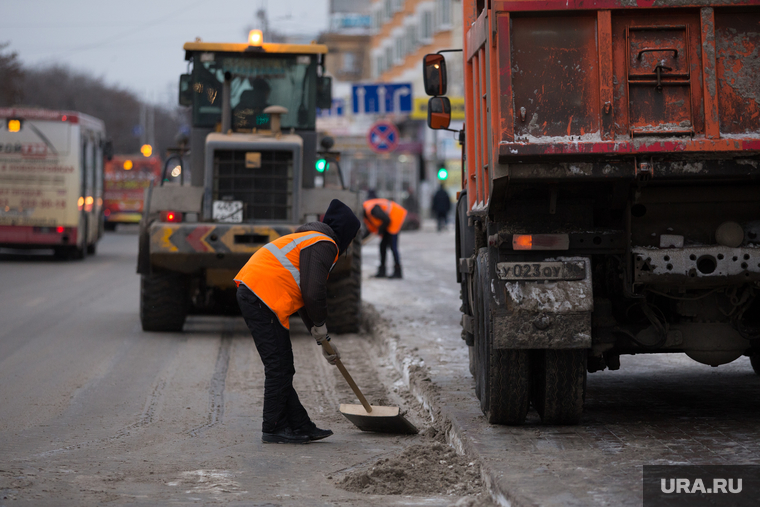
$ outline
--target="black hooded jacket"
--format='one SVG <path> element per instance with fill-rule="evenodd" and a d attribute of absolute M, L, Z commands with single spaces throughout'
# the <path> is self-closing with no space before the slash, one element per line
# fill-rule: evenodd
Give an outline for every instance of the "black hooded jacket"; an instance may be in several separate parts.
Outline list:
<path fill-rule="evenodd" d="M 301 281 L 300 286 L 304 305 L 298 312 L 308 329 L 325 323 L 327 315 L 327 279 L 336 255 L 335 245 L 325 241 L 320 241 L 307 248 L 302 249 L 300 255 L 300 267 Z M 340 254 L 344 254 L 356 235 L 360 227 L 359 221 L 350 208 L 340 201 L 336 199 L 331 202 L 321 222 L 313 222 L 302 225 L 294 232 L 316 231 L 330 236 L 338 246 Z"/>

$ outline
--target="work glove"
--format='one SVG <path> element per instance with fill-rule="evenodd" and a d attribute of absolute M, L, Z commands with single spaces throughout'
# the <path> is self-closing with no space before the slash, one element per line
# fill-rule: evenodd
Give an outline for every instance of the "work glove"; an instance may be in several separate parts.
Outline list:
<path fill-rule="evenodd" d="M 327 328 L 325 324 L 311 327 L 310 332 L 313 338 L 320 344 L 320 341 L 328 336 L 327 332 Z"/>
<path fill-rule="evenodd" d="M 318 343 L 322 346 L 322 351 L 323 355 L 329 364 L 336 365 L 336 361 L 340 358 L 340 354 L 338 351 L 337 346 L 331 343 L 329 345 L 334 353 L 331 354 L 326 350 L 325 345 L 326 343 L 330 342 L 330 337 L 328 336 Z"/>
<path fill-rule="evenodd" d="M 319 345 L 323 347 L 322 352 L 326 360 L 332 365 L 336 365 L 336 360 L 340 358 L 340 355 L 335 345 L 331 343 L 329 344 L 333 351 L 333 354 L 328 353 L 323 344 L 325 342 L 330 342 L 330 337 L 327 333 L 326 325 L 319 326 L 313 326 L 310 331 L 311 334 L 315 339 Z"/>

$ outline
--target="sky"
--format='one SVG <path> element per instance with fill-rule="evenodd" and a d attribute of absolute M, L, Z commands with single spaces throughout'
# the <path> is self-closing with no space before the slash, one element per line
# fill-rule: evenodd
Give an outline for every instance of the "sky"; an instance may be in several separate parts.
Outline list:
<path fill-rule="evenodd" d="M 256 11 L 263 7 L 267 10 L 270 28 L 291 35 L 316 35 L 328 27 L 328 0 L 43 0 L 0 0 L 0 43 L 11 43 L 5 51 L 16 51 L 25 67 L 59 63 L 134 92 L 142 99 L 158 104 L 176 104 L 178 79 L 187 69 L 182 45 L 199 37 L 206 42 L 246 42 L 248 27 L 257 27 Z"/>

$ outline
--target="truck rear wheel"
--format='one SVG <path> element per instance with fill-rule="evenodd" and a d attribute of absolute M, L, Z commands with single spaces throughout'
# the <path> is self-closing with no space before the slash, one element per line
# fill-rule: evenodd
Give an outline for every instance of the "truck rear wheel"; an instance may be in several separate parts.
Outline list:
<path fill-rule="evenodd" d="M 140 315 L 143 331 L 178 332 L 182 331 L 188 308 L 186 280 L 184 276 L 173 273 L 154 273 L 147 275 L 141 275 L 140 306 Z"/>
<path fill-rule="evenodd" d="M 330 332 L 338 334 L 359 332 L 360 322 L 361 298 L 361 240 L 355 238 L 345 258 L 341 258 L 328 279 L 327 290 L 327 302 L 328 306 L 327 327 Z"/>
<path fill-rule="evenodd" d="M 587 364 L 587 351 L 574 349 L 568 350 L 547 349 L 534 351 L 532 359 L 533 378 L 532 401 L 542 420 L 546 424 L 569 425 L 578 423 L 582 414 L 585 395 Z"/>
<path fill-rule="evenodd" d="M 490 285 L 488 281 L 488 258 L 487 249 L 483 248 L 478 255 L 476 278 L 480 283 L 477 292 L 480 310 L 478 330 L 475 337 L 477 364 L 476 387 L 479 387 L 479 395 L 481 402 L 481 408 L 489 423 L 494 424 L 519 425 L 524 423 L 528 411 L 530 396 L 530 366 L 528 350 L 493 349 L 493 319 L 489 301 Z"/>

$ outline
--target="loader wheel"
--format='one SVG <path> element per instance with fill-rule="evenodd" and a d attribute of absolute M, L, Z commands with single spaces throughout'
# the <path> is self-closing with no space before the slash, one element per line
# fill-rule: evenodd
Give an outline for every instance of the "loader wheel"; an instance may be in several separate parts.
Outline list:
<path fill-rule="evenodd" d="M 547 349 L 533 351 L 532 364 L 534 375 L 533 379 L 532 402 L 545 424 L 566 425 L 578 424 L 583 410 L 587 369 L 587 350 L 565 350 Z"/>
<path fill-rule="evenodd" d="M 480 391 L 481 409 L 490 424 L 520 425 L 524 423 L 528 411 L 530 396 L 530 369 L 529 354 L 527 350 L 505 349 L 493 349 L 493 315 L 490 308 L 490 283 L 488 283 L 488 250 L 484 248 L 479 251 L 476 276 L 479 282 L 478 298 L 480 303 L 479 330 L 475 345 L 478 358 L 478 375 Z"/>
<path fill-rule="evenodd" d="M 754 371 L 757 375 L 760 375 L 760 352 L 754 352 L 750 357 L 750 362 L 752 367 Z"/>
<path fill-rule="evenodd" d="M 173 273 L 155 273 L 141 276 L 140 307 L 140 315 L 143 331 L 169 332 L 181 332 L 188 310 L 188 300 L 187 281 L 184 276 Z"/>
<path fill-rule="evenodd" d="M 330 332 L 336 334 L 355 333 L 359 331 L 361 311 L 361 239 L 355 238 L 345 258 L 341 257 L 330 275 L 327 286 L 327 327 Z"/>

